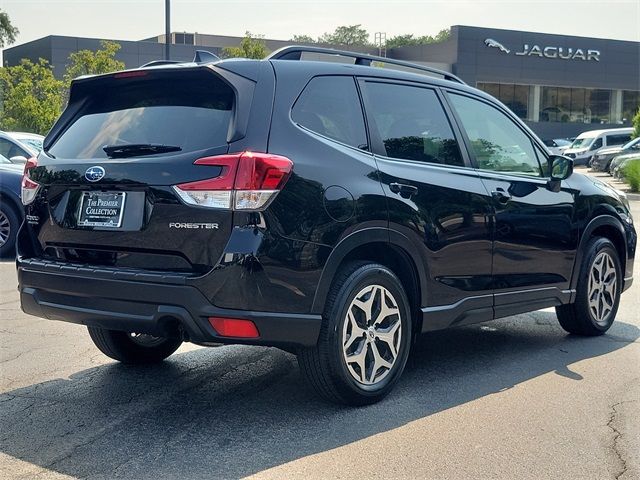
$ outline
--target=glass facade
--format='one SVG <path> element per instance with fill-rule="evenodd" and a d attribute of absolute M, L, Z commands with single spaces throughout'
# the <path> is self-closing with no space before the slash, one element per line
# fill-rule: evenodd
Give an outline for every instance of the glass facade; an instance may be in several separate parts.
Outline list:
<path fill-rule="evenodd" d="M 621 124 L 628 125 L 640 105 L 640 92 L 616 90 L 525 85 L 479 82 L 477 87 L 500 100 L 522 119 L 543 122 L 580 123 L 591 124 Z"/>
<path fill-rule="evenodd" d="M 636 91 L 622 91 L 622 119 L 624 123 L 631 122 L 633 117 L 640 107 L 640 92 Z"/>
<path fill-rule="evenodd" d="M 498 99 L 503 103 L 519 117 L 523 119 L 528 119 L 528 110 L 530 91 L 530 86 L 526 85 L 489 83 L 478 83 L 478 88 L 488 93 Z"/>

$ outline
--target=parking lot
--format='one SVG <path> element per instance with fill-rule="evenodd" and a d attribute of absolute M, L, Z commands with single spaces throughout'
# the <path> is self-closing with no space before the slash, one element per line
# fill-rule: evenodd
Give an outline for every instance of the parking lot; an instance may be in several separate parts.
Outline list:
<path fill-rule="evenodd" d="M 497 478 L 634 479 L 640 476 L 640 314 L 640 281 L 624 294 L 616 323 L 607 336 L 585 339 L 564 334 L 550 309 L 484 324 L 433 333 L 419 340 L 399 387 L 378 405 L 357 409 L 337 407 L 321 402 L 303 382 L 294 356 L 276 349 L 229 346 L 207 349 L 185 345 L 163 365 L 137 368 L 118 365 L 99 353 L 82 327 L 30 317 L 20 312 L 14 263 L 0 262 L 0 407 L 0 478 L 235 478 L 253 475 L 257 478 Z M 640 202 L 633 202 L 634 215 L 640 219 Z"/>

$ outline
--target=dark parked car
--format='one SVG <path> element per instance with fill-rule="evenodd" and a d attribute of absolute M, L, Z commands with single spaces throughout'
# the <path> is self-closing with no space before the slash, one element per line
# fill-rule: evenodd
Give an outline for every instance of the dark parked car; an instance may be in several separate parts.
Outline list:
<path fill-rule="evenodd" d="M 621 293 L 631 285 L 636 236 L 626 198 L 604 184 L 572 172 L 571 159 L 549 155 L 541 141 L 503 105 L 446 72 L 376 57 L 309 47 L 288 47 L 261 61 L 231 60 L 156 66 L 75 80 L 72 84 L 68 106 L 47 137 L 38 161 L 27 164 L 23 198 L 29 217 L 19 234 L 18 271 L 22 309 L 32 315 L 86 325 L 95 344 L 108 356 L 126 363 L 156 362 L 170 356 L 184 340 L 201 345 L 232 343 L 276 346 L 297 354 L 302 370 L 318 393 L 330 400 L 350 404 L 371 404 L 388 393 L 401 375 L 414 338 L 421 333 L 554 306 L 562 328 L 577 335 L 602 335 L 614 321 Z M 354 64 L 300 60 L 308 52 L 349 57 Z M 412 68 L 416 73 L 369 66 L 372 61 Z"/>
<path fill-rule="evenodd" d="M 23 208 L 20 199 L 21 184 L 23 173 L 23 166 L 14 164 L 1 154 L 0 157 L 0 259 L 14 254 L 15 243 L 18 229 L 23 219 Z"/>
<path fill-rule="evenodd" d="M 638 137 L 621 146 L 602 149 L 595 154 L 590 164 L 592 170 L 612 173 L 610 170 L 611 163 L 614 158 L 621 155 L 640 153 L 640 137 Z"/>

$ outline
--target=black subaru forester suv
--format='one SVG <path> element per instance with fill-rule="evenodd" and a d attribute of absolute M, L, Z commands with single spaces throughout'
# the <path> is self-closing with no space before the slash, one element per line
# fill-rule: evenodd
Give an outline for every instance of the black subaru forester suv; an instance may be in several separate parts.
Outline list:
<path fill-rule="evenodd" d="M 43 153 L 26 164 L 22 194 L 28 218 L 19 233 L 17 266 L 22 309 L 32 315 L 86 325 L 96 346 L 109 357 L 128 363 L 159 362 L 173 353 L 184 340 L 200 345 L 231 343 L 275 346 L 297 354 L 301 369 L 320 395 L 335 402 L 367 405 L 389 393 L 402 374 L 414 337 L 422 332 L 475 323 L 554 306 L 561 326 L 572 334 L 599 335 L 607 331 L 615 318 L 621 293 L 631 285 L 636 234 L 625 195 L 591 178 L 572 173 L 571 159 L 551 156 L 541 141 L 505 106 L 446 72 L 366 55 L 304 47 L 288 47 L 261 61 L 233 60 L 148 65 L 134 70 L 77 79 L 72 84 L 68 106 L 47 137 Z"/>

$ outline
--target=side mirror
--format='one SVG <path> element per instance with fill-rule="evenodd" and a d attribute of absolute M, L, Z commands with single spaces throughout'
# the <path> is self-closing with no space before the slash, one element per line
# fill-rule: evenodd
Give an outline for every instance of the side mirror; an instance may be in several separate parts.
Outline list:
<path fill-rule="evenodd" d="M 549 158 L 549 164 L 550 178 L 546 185 L 548 189 L 554 192 L 559 192 L 561 188 L 561 182 L 569 177 L 573 172 L 573 160 L 567 157 L 560 155 L 551 155 Z"/>
<path fill-rule="evenodd" d="M 27 162 L 27 158 L 23 156 L 14 156 L 9 159 L 11 163 L 18 164 L 24 164 Z"/>

